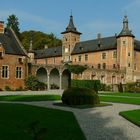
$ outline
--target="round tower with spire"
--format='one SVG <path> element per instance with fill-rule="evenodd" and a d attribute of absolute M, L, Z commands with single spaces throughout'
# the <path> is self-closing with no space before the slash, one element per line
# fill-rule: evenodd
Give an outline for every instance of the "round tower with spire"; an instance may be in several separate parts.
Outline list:
<path fill-rule="evenodd" d="M 62 54 L 63 62 L 67 63 L 70 62 L 71 62 L 71 53 L 74 47 L 77 42 L 80 42 L 80 37 L 81 33 L 77 31 L 76 27 L 75 26 L 73 21 L 73 17 L 71 13 L 69 22 L 68 26 L 67 26 L 65 31 L 61 33 L 63 35 L 62 44 L 63 45 Z"/>
<path fill-rule="evenodd" d="M 134 60 L 134 40 L 135 36 L 132 33 L 130 29 L 129 31 L 128 21 L 128 17 L 125 15 L 123 19 L 123 27 L 120 33 L 117 37 L 117 62 L 120 68 L 125 68 L 126 70 L 126 81 L 131 82 L 133 81 L 133 76 Z"/>

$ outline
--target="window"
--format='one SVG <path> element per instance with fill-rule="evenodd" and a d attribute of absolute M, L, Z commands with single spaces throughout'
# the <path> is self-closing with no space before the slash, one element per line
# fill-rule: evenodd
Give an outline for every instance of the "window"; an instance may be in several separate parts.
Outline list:
<path fill-rule="evenodd" d="M 85 54 L 85 61 L 88 61 L 88 54 Z"/>
<path fill-rule="evenodd" d="M 134 70 L 138 69 L 137 68 L 135 63 L 134 66 Z"/>
<path fill-rule="evenodd" d="M 103 63 L 103 69 L 106 69 L 106 63 Z"/>
<path fill-rule="evenodd" d="M 20 67 L 16 67 L 16 78 L 21 78 L 22 72 L 22 68 Z"/>
<path fill-rule="evenodd" d="M 98 69 L 101 69 L 101 64 L 98 64 Z"/>
<path fill-rule="evenodd" d="M 117 58 L 117 51 L 115 51 L 117 50 L 113 51 L 113 58 Z"/>
<path fill-rule="evenodd" d="M 68 51 L 68 48 L 65 48 L 65 53 L 68 53 L 69 49 Z"/>
<path fill-rule="evenodd" d="M 127 44 L 126 43 L 126 41 L 123 41 L 123 45 Z"/>
<path fill-rule="evenodd" d="M 106 59 L 106 53 L 102 53 L 102 59 Z"/>
<path fill-rule="evenodd" d="M 81 62 L 81 55 L 79 55 L 78 58 L 79 62 Z"/>
<path fill-rule="evenodd" d="M 18 62 L 21 64 L 23 64 L 23 58 L 18 58 Z"/>
<path fill-rule="evenodd" d="M 1 51 L 0 53 L 0 59 L 4 58 L 3 57 L 3 53 Z"/>
<path fill-rule="evenodd" d="M 130 52 L 128 52 L 128 56 L 130 56 Z"/>
<path fill-rule="evenodd" d="M 116 69 L 116 64 L 113 64 L 113 69 Z"/>
<path fill-rule="evenodd" d="M 128 67 L 130 67 L 130 63 L 128 63 Z"/>
<path fill-rule="evenodd" d="M 2 78 L 8 78 L 9 74 L 9 66 L 2 66 Z"/>

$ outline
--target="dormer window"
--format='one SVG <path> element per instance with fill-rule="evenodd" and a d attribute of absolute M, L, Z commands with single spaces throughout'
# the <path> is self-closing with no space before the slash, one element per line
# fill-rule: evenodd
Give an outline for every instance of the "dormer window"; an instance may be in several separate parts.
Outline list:
<path fill-rule="evenodd" d="M 23 64 L 23 58 L 18 58 L 18 60 L 19 64 Z"/>

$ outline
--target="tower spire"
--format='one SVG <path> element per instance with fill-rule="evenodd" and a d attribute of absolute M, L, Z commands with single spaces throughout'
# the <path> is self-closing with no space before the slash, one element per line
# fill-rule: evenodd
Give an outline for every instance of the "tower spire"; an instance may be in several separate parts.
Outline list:
<path fill-rule="evenodd" d="M 131 32 L 131 30 L 129 30 L 128 22 L 128 18 L 126 14 L 123 19 L 123 26 L 122 30 L 118 36 L 118 37 L 125 36 L 129 36 L 134 37 L 134 36 Z"/>
<path fill-rule="evenodd" d="M 81 34 L 82 33 L 78 32 L 74 24 L 73 20 L 72 11 L 71 12 L 69 23 L 68 26 L 67 26 L 65 31 L 63 33 L 62 31 L 62 35 L 64 33 L 72 32 L 77 34 Z"/>

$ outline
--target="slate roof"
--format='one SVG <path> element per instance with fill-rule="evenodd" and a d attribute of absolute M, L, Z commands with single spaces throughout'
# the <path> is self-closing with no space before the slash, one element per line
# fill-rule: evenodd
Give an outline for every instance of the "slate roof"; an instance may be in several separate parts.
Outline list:
<path fill-rule="evenodd" d="M 131 30 L 129 30 L 128 24 L 128 20 L 127 16 L 124 16 L 123 23 L 123 28 L 119 35 L 118 36 L 118 37 L 127 36 L 136 37 L 132 34 Z"/>
<path fill-rule="evenodd" d="M 72 54 L 86 53 L 90 52 L 101 51 L 105 50 L 116 49 L 117 47 L 117 43 L 116 36 L 111 36 L 113 37 L 109 37 L 97 39 L 86 41 L 81 42 L 77 43 L 76 44 L 72 52 Z"/>
<path fill-rule="evenodd" d="M 77 34 L 81 34 L 82 33 L 78 32 L 73 22 L 73 16 L 71 14 L 68 26 L 66 27 L 66 31 L 65 31 L 60 34 L 66 34 L 64 33 L 72 32 Z"/>
<path fill-rule="evenodd" d="M 42 50 L 37 50 L 33 51 L 35 52 L 35 58 L 38 59 L 44 58 L 55 57 L 62 56 L 62 46 L 58 46 L 58 47 L 47 48 Z"/>
<path fill-rule="evenodd" d="M 8 54 L 17 55 L 21 55 L 25 56 L 27 54 L 25 52 L 20 45 L 11 29 L 5 29 L 4 35 L 2 32 L 0 35 L 0 42 L 4 48 L 5 49 L 5 53 Z"/>
<path fill-rule="evenodd" d="M 140 41 L 136 40 L 134 42 L 134 49 L 138 51 L 140 51 Z"/>

